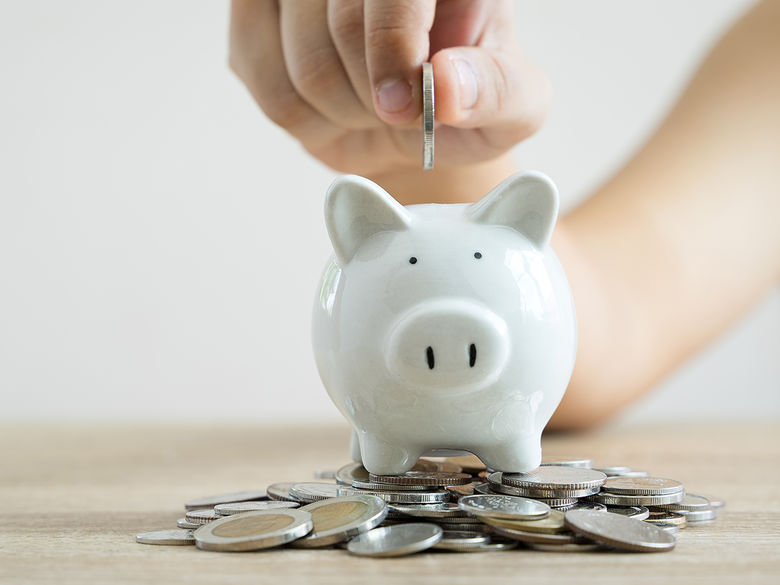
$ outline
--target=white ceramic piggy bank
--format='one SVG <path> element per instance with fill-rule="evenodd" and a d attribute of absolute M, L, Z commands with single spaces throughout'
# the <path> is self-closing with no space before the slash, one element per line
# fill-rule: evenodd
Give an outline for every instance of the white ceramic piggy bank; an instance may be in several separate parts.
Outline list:
<path fill-rule="evenodd" d="M 329 395 L 354 428 L 352 456 L 374 474 L 398 474 L 409 470 L 423 453 L 441 448 L 471 451 L 492 469 L 521 472 L 537 468 L 541 459 L 541 433 L 563 396 L 574 364 L 576 345 L 576 323 L 572 297 L 564 272 L 548 243 L 558 212 L 558 195 L 553 182 L 538 172 L 513 175 L 475 204 L 433 204 L 402 206 L 374 182 L 352 175 L 338 177 L 327 192 L 324 216 L 335 253 L 325 269 L 313 310 L 313 344 L 318 370 Z"/>

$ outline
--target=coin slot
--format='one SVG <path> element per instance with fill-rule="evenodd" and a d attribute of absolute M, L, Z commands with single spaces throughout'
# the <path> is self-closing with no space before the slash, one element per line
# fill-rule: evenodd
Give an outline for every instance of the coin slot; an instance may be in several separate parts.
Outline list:
<path fill-rule="evenodd" d="M 477 352 L 475 344 L 472 343 L 469 348 L 469 363 L 470 367 L 474 367 L 474 366 L 476 362 Z"/>
<path fill-rule="evenodd" d="M 434 352 L 432 347 L 428 346 L 426 350 L 426 357 L 428 365 L 430 370 L 434 369 Z"/>

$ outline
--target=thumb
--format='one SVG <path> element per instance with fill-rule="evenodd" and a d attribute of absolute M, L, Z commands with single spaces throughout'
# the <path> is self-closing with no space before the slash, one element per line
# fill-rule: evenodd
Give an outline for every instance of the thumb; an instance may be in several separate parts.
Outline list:
<path fill-rule="evenodd" d="M 366 65 L 371 85 L 376 114 L 386 123 L 403 124 L 412 122 L 421 112 L 421 64 L 427 60 L 429 52 L 429 32 L 432 27 L 437 0 L 366 0 L 364 7 L 365 48 Z"/>
<path fill-rule="evenodd" d="M 541 127 L 549 109 L 552 93 L 550 83 L 545 73 L 537 66 L 526 59 L 519 50 L 503 51 L 482 47 L 452 47 L 437 52 L 431 60 L 433 65 L 436 101 L 436 118 L 439 123 L 461 128 L 474 128 L 499 126 L 518 141 L 528 137 Z"/>

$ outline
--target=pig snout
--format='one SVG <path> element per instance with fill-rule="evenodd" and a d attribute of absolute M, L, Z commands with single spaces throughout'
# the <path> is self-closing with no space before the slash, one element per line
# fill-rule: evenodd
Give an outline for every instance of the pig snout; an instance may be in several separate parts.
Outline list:
<path fill-rule="evenodd" d="M 490 310 L 472 301 L 452 299 L 432 299 L 416 306 L 398 320 L 388 336 L 386 351 L 388 369 L 406 383 L 428 389 L 457 390 L 468 391 L 477 390 L 496 381 L 503 370 L 509 354 L 509 338 L 506 322 Z"/>

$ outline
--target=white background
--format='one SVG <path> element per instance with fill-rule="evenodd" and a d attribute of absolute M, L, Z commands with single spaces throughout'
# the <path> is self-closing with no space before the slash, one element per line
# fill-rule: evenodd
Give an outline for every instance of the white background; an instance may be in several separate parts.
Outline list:
<path fill-rule="evenodd" d="M 228 2 L 152 1 L 29 1 L 0 3 L 0 420 L 177 420 L 226 419 L 332 421 L 341 419 L 318 380 L 310 348 L 310 309 L 319 274 L 330 250 L 321 216 L 324 191 L 335 174 L 307 156 L 296 142 L 265 119 L 227 67 Z M 519 164 L 547 172 L 559 185 L 567 209 L 585 197 L 629 157 L 664 114 L 713 40 L 749 4 L 743 0 L 539 1 L 518 3 L 518 27 L 526 51 L 549 72 L 557 92 L 553 113 L 542 132 L 516 149 Z M 729 333 L 671 376 L 652 396 L 633 407 L 621 420 L 779 417 L 780 406 L 780 295 L 777 290 Z"/>

